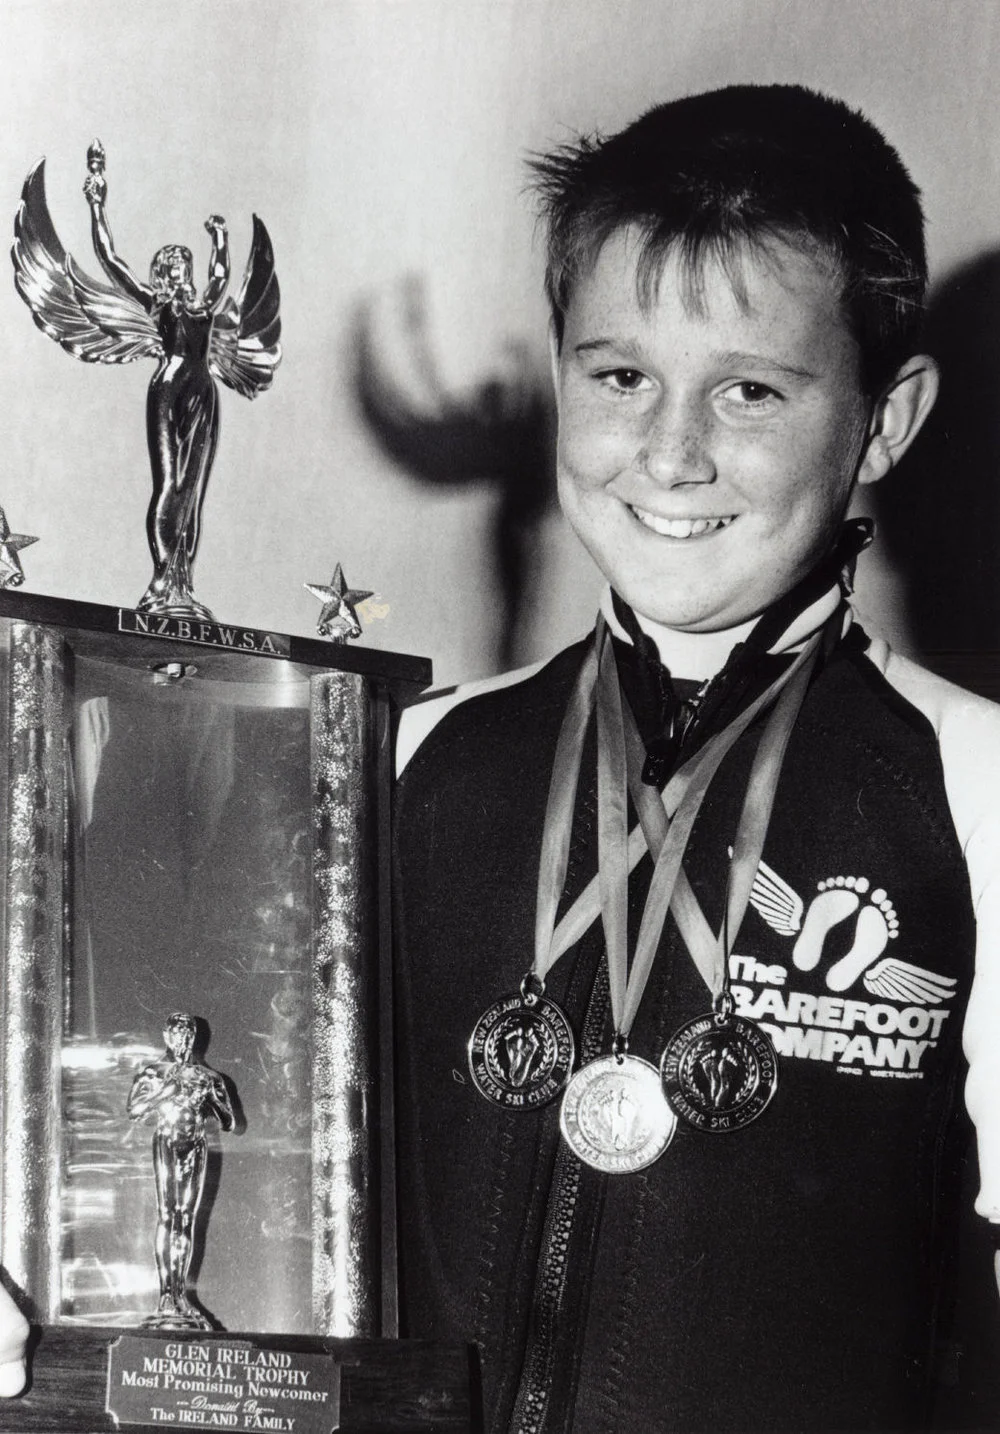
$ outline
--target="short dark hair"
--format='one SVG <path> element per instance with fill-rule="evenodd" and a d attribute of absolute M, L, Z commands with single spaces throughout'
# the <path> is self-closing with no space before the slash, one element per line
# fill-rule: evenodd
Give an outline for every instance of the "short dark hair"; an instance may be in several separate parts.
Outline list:
<path fill-rule="evenodd" d="M 740 85 L 675 100 L 653 108 L 616 135 L 586 137 L 529 160 L 547 228 L 546 288 L 559 341 L 574 284 L 592 266 L 608 237 L 625 226 L 636 226 L 642 237 L 638 275 L 643 298 L 648 301 L 669 251 L 678 250 L 695 284 L 706 256 L 716 256 L 733 276 L 739 252 L 783 240 L 831 259 L 842 279 L 844 312 L 861 351 L 863 387 L 876 393 L 919 345 L 927 277 L 920 194 L 895 150 L 866 117 L 843 102 L 799 86 Z"/>

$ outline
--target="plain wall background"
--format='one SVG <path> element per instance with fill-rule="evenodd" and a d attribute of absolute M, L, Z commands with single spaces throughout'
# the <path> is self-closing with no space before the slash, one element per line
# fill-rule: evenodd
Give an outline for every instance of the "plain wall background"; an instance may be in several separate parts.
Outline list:
<path fill-rule="evenodd" d="M 434 349 L 449 387 L 469 392 L 503 362 L 506 342 L 525 341 L 531 371 L 547 371 L 541 259 L 524 185 L 523 156 L 583 129 L 614 129 L 660 99 L 733 81 L 804 81 L 863 107 L 899 148 L 925 194 L 932 266 L 941 295 L 931 328 L 957 374 L 924 463 L 892 480 L 881 547 L 867 559 L 858 602 L 873 624 L 908 648 L 1000 646 L 1000 599 L 992 559 L 1000 537 L 1000 505 L 995 496 L 1000 134 L 994 115 L 1000 36 L 999 0 L 335 0 L 173 0 L 168 8 L 139 0 L 0 0 L 0 205 L 12 220 L 27 169 L 45 154 L 50 209 L 65 247 L 96 277 L 83 184 L 87 144 L 98 135 L 108 149 L 109 212 L 118 249 L 141 273 L 160 244 L 187 242 L 203 277 L 209 251 L 202 221 L 215 210 L 229 219 L 236 288 L 249 248 L 251 212 L 265 218 L 275 246 L 282 296 L 284 360 L 273 389 L 252 405 L 223 390 L 221 442 L 207 498 L 196 592 L 223 620 L 310 634 L 319 609 L 302 582 L 326 582 L 340 560 L 353 587 L 376 590 L 384 615 L 366 627 L 366 642 L 434 657 L 439 681 L 487 673 L 496 663 L 497 593 L 488 537 L 498 498 L 487 482 L 428 488 L 385 454 L 363 421 L 352 391 L 353 339 L 359 307 L 374 302 L 382 338 L 406 370 L 399 318 L 400 283 L 410 274 L 425 280 Z M 118 368 L 81 364 L 40 334 L 10 281 L 0 286 L 0 501 L 14 530 L 42 537 L 22 555 L 30 590 L 114 604 L 134 604 L 151 573 L 142 523 L 150 491 L 143 416 L 149 361 Z M 525 661 L 588 627 L 599 585 L 587 559 L 554 513 L 545 519 L 529 623 L 517 655 Z"/>

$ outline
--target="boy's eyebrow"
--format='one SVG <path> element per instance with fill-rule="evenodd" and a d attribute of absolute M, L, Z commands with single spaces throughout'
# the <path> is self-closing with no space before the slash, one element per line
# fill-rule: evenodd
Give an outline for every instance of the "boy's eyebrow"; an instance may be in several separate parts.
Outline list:
<path fill-rule="evenodd" d="M 718 360 L 723 366 L 747 364 L 751 366 L 808 380 L 814 380 L 817 376 L 814 371 L 784 362 L 773 356 L 744 351 L 729 351 L 718 356 Z"/>
<path fill-rule="evenodd" d="M 600 337 L 590 340 L 584 340 L 574 346 L 573 353 L 580 354 L 610 350 L 627 358 L 639 359 L 639 347 L 629 340 L 620 340 L 607 337 Z"/>
<path fill-rule="evenodd" d="M 770 372 L 808 381 L 816 380 L 817 375 L 814 371 L 785 362 L 773 356 L 744 351 L 727 351 L 716 356 L 714 361 L 722 367 L 747 365 Z M 573 352 L 578 355 L 611 351 L 625 359 L 634 360 L 639 367 L 642 363 L 642 356 L 639 347 L 628 340 L 622 340 L 604 337 L 580 341 L 573 348 Z"/>

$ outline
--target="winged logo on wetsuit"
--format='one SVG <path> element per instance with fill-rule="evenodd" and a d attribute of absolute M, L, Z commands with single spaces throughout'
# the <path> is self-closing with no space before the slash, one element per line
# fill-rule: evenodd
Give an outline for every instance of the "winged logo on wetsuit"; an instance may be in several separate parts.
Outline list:
<path fill-rule="evenodd" d="M 800 971 L 812 970 L 818 964 L 828 932 L 836 925 L 858 912 L 857 928 L 851 950 L 831 966 L 824 977 L 830 990 L 845 991 L 861 976 L 866 991 L 882 998 L 928 1005 L 952 998 L 955 993 L 956 980 L 882 953 L 899 928 L 892 904 L 880 889 L 870 893 L 867 878 L 842 878 L 822 883 L 807 912 L 803 898 L 775 871 L 761 860 L 751 890 L 750 903 L 772 929 L 785 937 L 796 937 L 792 961 Z"/>

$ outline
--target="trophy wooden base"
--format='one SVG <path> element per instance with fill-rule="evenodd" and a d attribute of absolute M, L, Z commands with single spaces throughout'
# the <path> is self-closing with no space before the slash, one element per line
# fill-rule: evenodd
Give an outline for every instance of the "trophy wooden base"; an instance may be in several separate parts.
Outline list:
<path fill-rule="evenodd" d="M 473 1411 L 471 1350 L 467 1347 L 412 1340 L 307 1338 L 277 1335 L 162 1332 L 52 1325 L 34 1328 L 30 1347 L 31 1382 L 25 1396 L 0 1402 L 0 1430 L 29 1434 L 92 1434 L 124 1428 L 147 1434 L 166 1427 L 196 1429 L 277 1430 L 287 1434 L 338 1430 L 369 1434 L 469 1434 L 480 1427 Z"/>

